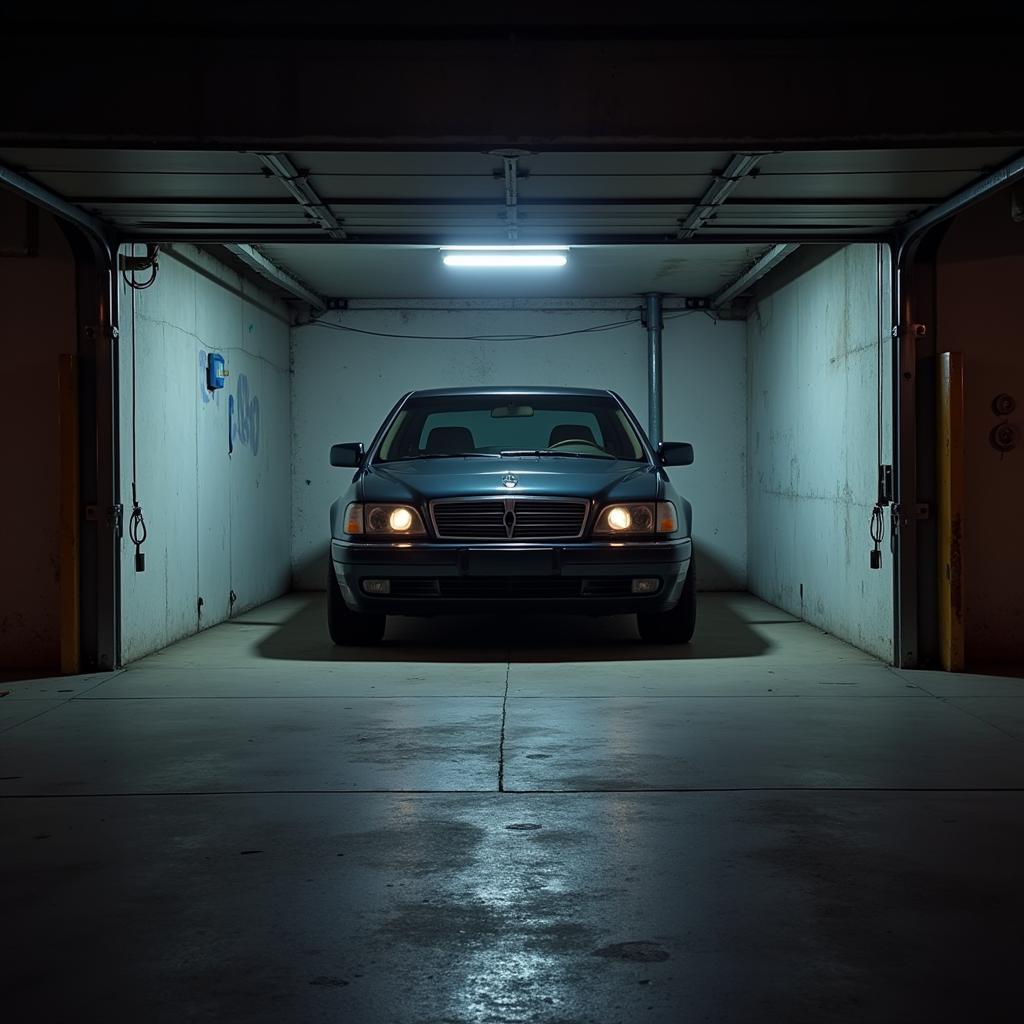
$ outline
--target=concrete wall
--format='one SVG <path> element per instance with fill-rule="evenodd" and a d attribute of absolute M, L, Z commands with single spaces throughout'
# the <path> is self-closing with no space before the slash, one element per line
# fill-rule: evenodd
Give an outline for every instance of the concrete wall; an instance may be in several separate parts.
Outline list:
<path fill-rule="evenodd" d="M 186 246 L 161 254 L 159 275 L 154 287 L 136 293 L 138 496 L 149 532 L 145 573 L 134 572 L 134 548 L 126 536 L 123 547 L 122 653 L 126 662 L 283 593 L 289 585 L 290 465 L 288 357 L 289 327 L 282 306 L 198 249 Z M 132 425 L 131 364 L 131 290 L 120 282 L 122 488 L 126 525 L 131 508 Z M 230 375 L 224 390 L 211 393 L 206 386 L 206 356 L 212 351 L 224 354 Z M 230 592 L 238 595 L 232 609 Z"/>
<path fill-rule="evenodd" d="M 298 588 L 323 588 L 329 531 L 328 508 L 349 479 L 343 470 L 332 470 L 327 461 L 331 442 L 370 441 L 385 414 L 405 391 L 419 388 L 506 384 L 607 387 L 617 391 L 646 424 L 646 332 L 637 324 L 601 332 L 530 341 L 464 341 L 458 337 L 503 334 L 554 334 L 638 317 L 639 299 L 629 299 L 618 309 L 591 309 L 566 302 L 568 309 L 509 308 L 509 302 L 464 301 L 441 310 L 403 301 L 353 303 L 348 312 L 331 315 L 336 323 L 382 333 L 444 337 L 442 341 L 402 340 L 362 336 L 314 324 L 295 329 L 292 342 L 293 466 L 293 579 Z M 696 450 L 696 465 L 672 471 L 673 480 L 694 506 L 694 532 L 701 559 L 700 581 L 705 589 L 743 589 L 746 584 L 745 461 L 745 342 L 742 322 L 715 323 L 701 313 L 676 317 L 667 313 L 664 336 L 665 388 L 665 439 L 692 441 Z"/>
<path fill-rule="evenodd" d="M 19 254 L 26 241 L 27 204 L 0 189 L 0 298 L 3 356 L 0 362 L 0 434 L 3 438 L 4 499 L 0 506 L 0 667 L 52 670 L 59 669 L 58 432 L 57 356 L 76 352 L 75 273 L 72 252 L 55 220 L 43 212 L 38 213 L 38 244 L 35 254 Z"/>
<path fill-rule="evenodd" d="M 747 323 L 750 463 L 748 492 L 749 586 L 753 593 L 886 660 L 892 657 L 892 560 L 885 540 L 882 571 L 869 569 L 869 520 L 877 489 L 877 345 L 879 329 L 876 246 L 853 244 L 812 265 L 815 253 L 801 250 L 761 285 Z M 891 416 L 888 398 L 889 338 L 883 339 L 886 387 L 882 461 L 891 462 Z M 882 307 L 888 318 L 889 298 L 885 294 Z"/>
<path fill-rule="evenodd" d="M 1012 220 L 1009 194 L 1004 192 L 965 212 L 953 222 L 938 252 L 938 350 L 964 352 L 965 402 L 965 493 L 963 567 L 965 595 L 965 650 L 968 667 L 1010 661 L 1019 665 L 1024 659 L 1024 542 L 1020 513 L 1024 505 L 1024 327 L 1021 316 L 1020 291 L 1024 275 L 1024 222 Z M 996 424 L 1006 421 L 1016 426 L 1018 447 L 1003 454 L 990 445 L 989 433 Z M 996 417 L 991 402 L 1001 392 L 1015 397 L 1017 409 L 1010 417 Z"/>

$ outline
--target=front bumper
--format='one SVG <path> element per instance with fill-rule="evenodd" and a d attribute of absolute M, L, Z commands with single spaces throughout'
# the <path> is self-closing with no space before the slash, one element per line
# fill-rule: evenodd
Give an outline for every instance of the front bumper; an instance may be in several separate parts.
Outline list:
<path fill-rule="evenodd" d="M 677 604 L 691 561 L 691 540 L 685 539 L 642 542 L 585 542 L 566 544 L 521 543 L 476 545 L 434 542 L 366 543 L 332 540 L 332 563 L 345 604 L 354 611 L 415 615 L 516 609 L 595 614 L 666 611 Z M 370 595 L 363 589 L 365 580 L 388 580 L 392 592 L 386 595 Z M 650 594 L 632 594 L 633 579 L 658 580 L 657 590 Z"/>

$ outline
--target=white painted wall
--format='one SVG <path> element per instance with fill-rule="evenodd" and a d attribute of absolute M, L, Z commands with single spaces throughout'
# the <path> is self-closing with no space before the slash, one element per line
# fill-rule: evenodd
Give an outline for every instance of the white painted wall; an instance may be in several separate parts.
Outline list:
<path fill-rule="evenodd" d="M 0 365 L 0 434 L 3 438 L 4 499 L 0 506 L 0 667 L 58 671 L 60 660 L 58 501 L 59 466 L 57 369 L 59 355 L 77 351 L 75 308 L 75 268 L 71 249 L 54 219 L 40 210 L 37 254 L 0 257 L 0 306 L 3 310 L 2 329 L 3 359 Z M 12 194 L 0 191 L 0 250 L 13 253 L 25 247 L 27 204 Z"/>
<path fill-rule="evenodd" d="M 134 548 L 126 535 L 132 497 L 131 290 L 120 283 L 122 488 L 126 531 L 122 552 L 122 657 L 131 660 L 283 593 L 289 586 L 290 501 L 289 328 L 283 306 L 198 249 L 183 245 L 176 250 L 203 273 L 180 262 L 172 252 L 161 252 L 159 276 L 153 287 L 136 293 L 138 496 L 149 532 L 145 573 L 134 571 Z M 206 389 L 205 355 L 212 350 L 224 354 L 230 375 L 225 389 L 212 393 Z M 229 454 L 229 404 L 233 402 L 232 440 Z M 232 610 L 229 597 L 232 590 L 238 595 Z"/>
<path fill-rule="evenodd" d="M 878 325 L 876 246 L 852 244 L 787 283 L 764 282 L 747 322 L 749 412 L 748 567 L 751 592 L 886 660 L 892 657 L 892 559 L 885 539 L 882 570 L 869 569 L 869 520 L 877 489 L 876 372 Z M 888 399 L 889 338 L 885 338 L 886 395 L 882 461 L 891 462 L 891 417 Z M 888 316 L 889 298 L 884 294 L 882 308 Z"/>
<path fill-rule="evenodd" d="M 342 441 L 369 441 L 393 404 L 407 391 L 422 388 L 514 384 L 611 388 L 621 394 L 643 423 L 647 422 L 646 333 L 639 323 L 602 332 L 530 341 L 469 341 L 452 339 L 481 335 L 554 334 L 638 317 L 639 299 L 629 299 L 617 309 L 564 309 L 510 308 L 508 301 L 464 301 L 439 309 L 402 301 L 353 303 L 347 312 L 328 315 L 334 323 L 382 333 L 442 337 L 441 341 L 401 340 L 363 336 L 312 324 L 292 331 L 293 472 L 292 554 L 294 586 L 303 589 L 323 588 L 329 536 L 328 509 L 349 479 L 345 472 L 328 466 L 329 445 Z M 714 322 L 701 313 L 675 318 L 668 314 L 664 335 L 665 393 L 665 439 L 692 441 L 696 450 L 696 465 L 671 472 L 675 483 L 694 505 L 694 538 L 701 554 L 700 582 L 703 589 L 742 589 L 746 586 L 745 455 L 745 336 L 742 322 Z"/>

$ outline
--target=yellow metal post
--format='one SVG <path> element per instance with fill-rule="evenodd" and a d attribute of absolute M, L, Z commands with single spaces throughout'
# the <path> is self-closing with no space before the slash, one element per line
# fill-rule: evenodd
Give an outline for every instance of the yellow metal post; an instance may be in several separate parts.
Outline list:
<path fill-rule="evenodd" d="M 78 370 L 77 355 L 66 354 L 59 356 L 58 383 L 59 496 L 58 505 L 59 563 L 60 652 L 61 672 L 72 675 L 80 671 L 79 522 L 79 429 L 78 406 Z"/>
<path fill-rule="evenodd" d="M 962 353 L 945 352 L 939 354 L 938 381 L 938 523 L 939 527 L 938 570 L 939 645 L 942 664 L 947 671 L 963 671 L 965 662 L 964 570 L 963 558 L 964 544 L 964 374 Z"/>

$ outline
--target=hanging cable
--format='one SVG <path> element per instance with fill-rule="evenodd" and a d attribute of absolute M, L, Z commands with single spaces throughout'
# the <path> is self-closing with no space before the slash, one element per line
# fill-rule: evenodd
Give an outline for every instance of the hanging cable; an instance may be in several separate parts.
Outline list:
<path fill-rule="evenodd" d="M 132 254 L 127 257 L 122 256 L 119 260 L 125 282 L 135 291 L 144 290 L 152 286 L 155 282 L 159 268 L 157 257 L 159 250 L 159 245 L 147 245 L 147 254 L 142 257 L 136 257 L 134 253 L 135 243 L 131 243 L 132 247 Z M 150 270 L 150 276 L 140 283 L 135 274 L 140 270 Z"/>
<path fill-rule="evenodd" d="M 584 334 L 601 332 L 641 323 L 641 317 L 629 319 L 560 332 L 541 334 L 478 335 L 446 336 L 402 334 L 377 331 L 329 322 L 321 319 L 315 319 L 310 322 L 330 329 L 374 337 L 402 340 L 445 341 L 490 341 L 509 342 L 553 339 Z M 665 315 L 663 319 L 668 320 L 706 311 L 685 310 L 679 312 Z"/>
<path fill-rule="evenodd" d="M 128 527 L 129 537 L 135 548 L 135 572 L 145 572 L 145 553 L 141 550 L 148 534 L 141 505 L 138 499 L 137 474 L 137 369 L 136 346 L 136 291 L 150 287 L 156 279 L 158 269 L 154 249 L 151 255 L 151 275 L 144 283 L 138 285 L 135 274 L 140 259 L 134 256 L 135 246 L 132 242 L 132 252 L 130 257 L 122 263 L 122 275 L 126 283 L 131 289 L 131 386 L 132 478 L 131 482 L 132 496 L 132 507 Z"/>

